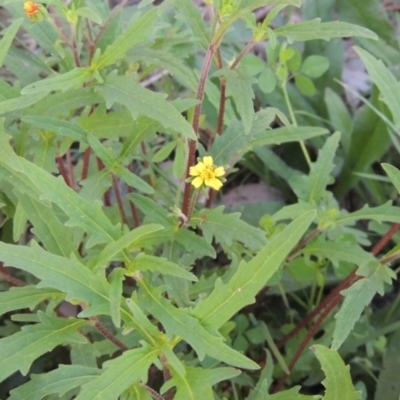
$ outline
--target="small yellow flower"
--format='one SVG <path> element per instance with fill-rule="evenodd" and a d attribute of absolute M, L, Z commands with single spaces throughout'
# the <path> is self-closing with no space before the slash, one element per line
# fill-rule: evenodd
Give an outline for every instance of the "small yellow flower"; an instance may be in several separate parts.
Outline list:
<path fill-rule="evenodd" d="M 221 188 L 225 179 L 221 177 L 225 174 L 224 166 L 216 167 L 213 162 L 213 158 L 210 156 L 204 156 L 202 162 L 199 158 L 199 162 L 194 166 L 190 168 L 189 175 L 195 178 L 191 182 L 194 187 L 197 188 L 201 187 L 203 184 L 217 190 Z"/>
<path fill-rule="evenodd" d="M 34 18 L 34 17 L 38 16 L 40 4 L 30 1 L 28 1 L 24 3 L 24 8 L 26 16 L 30 18 Z"/>

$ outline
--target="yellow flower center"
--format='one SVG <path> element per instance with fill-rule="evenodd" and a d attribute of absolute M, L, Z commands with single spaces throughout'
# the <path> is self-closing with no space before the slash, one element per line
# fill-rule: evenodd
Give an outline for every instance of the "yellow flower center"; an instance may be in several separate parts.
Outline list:
<path fill-rule="evenodd" d="M 206 168 L 201 172 L 199 176 L 204 180 L 213 179 L 215 178 L 215 175 L 213 166 L 206 166 Z"/>
<path fill-rule="evenodd" d="M 24 3 L 24 8 L 26 16 L 30 18 L 35 17 L 39 12 L 39 4 L 31 1 L 28 1 Z"/>

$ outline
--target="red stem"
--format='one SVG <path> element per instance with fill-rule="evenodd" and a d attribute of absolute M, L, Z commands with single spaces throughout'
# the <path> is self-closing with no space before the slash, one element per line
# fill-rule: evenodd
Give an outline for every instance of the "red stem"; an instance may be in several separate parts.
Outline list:
<path fill-rule="evenodd" d="M 73 173 L 73 166 L 72 162 L 70 149 L 68 149 L 66 153 L 66 160 L 68 168 L 68 178 L 70 183 L 71 189 L 72 187 L 75 191 L 75 181 Z"/>
<path fill-rule="evenodd" d="M 123 206 L 123 202 L 120 190 L 119 188 L 117 176 L 113 174 L 112 179 L 113 189 L 116 197 L 117 203 L 121 216 L 123 223 L 129 226 L 128 223 L 127 217 Z"/>
<path fill-rule="evenodd" d="M 63 178 L 66 184 L 71 187 L 70 181 L 69 180 L 68 173 L 65 167 L 63 160 L 61 156 L 56 156 L 56 160 L 58 165 L 59 171 Z"/>
<path fill-rule="evenodd" d="M 87 147 L 84 153 L 83 160 L 82 174 L 81 179 L 83 180 L 87 179 L 88 175 L 89 166 L 91 154 L 91 148 L 89 147 Z"/>

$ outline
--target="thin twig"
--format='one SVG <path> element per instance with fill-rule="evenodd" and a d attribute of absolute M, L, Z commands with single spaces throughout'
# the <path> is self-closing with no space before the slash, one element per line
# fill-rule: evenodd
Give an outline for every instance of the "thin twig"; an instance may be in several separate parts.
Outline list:
<path fill-rule="evenodd" d="M 13 286 L 17 286 L 21 287 L 27 285 L 23 281 L 13 277 L 14 276 L 11 276 L 7 269 L 4 267 L 4 263 L 2 262 L 0 262 L 0 278 L 6 281 L 11 285 Z"/>
<path fill-rule="evenodd" d="M 123 202 L 118 182 L 117 176 L 114 173 L 112 176 L 112 183 L 114 192 L 116 197 L 117 203 L 121 217 L 123 223 L 129 226 L 126 214 L 123 206 Z"/>

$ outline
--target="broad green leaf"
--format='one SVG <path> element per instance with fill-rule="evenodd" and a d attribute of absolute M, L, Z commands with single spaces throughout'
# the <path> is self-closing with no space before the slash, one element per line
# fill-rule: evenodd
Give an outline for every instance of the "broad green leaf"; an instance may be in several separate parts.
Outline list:
<path fill-rule="evenodd" d="M 129 390 L 129 395 L 128 399 L 131 400 L 153 400 L 153 398 L 142 384 L 136 384 L 131 386 L 128 390 Z"/>
<path fill-rule="evenodd" d="M 153 256 L 144 254 L 139 254 L 135 260 L 129 263 L 128 270 L 139 271 L 144 271 L 148 270 L 154 272 L 159 272 L 159 273 L 173 276 L 185 279 L 196 282 L 198 280 L 196 276 L 177 264 L 166 259 L 162 257 Z"/>
<path fill-rule="evenodd" d="M 400 170 L 393 166 L 389 164 L 383 163 L 382 166 L 385 171 L 399 194 L 400 194 Z"/>
<path fill-rule="evenodd" d="M 217 329 L 227 321 L 238 311 L 245 306 L 254 302 L 256 294 L 263 287 L 279 268 L 293 247 L 297 244 L 312 222 L 315 217 L 315 212 L 314 211 L 303 214 L 296 219 L 281 232 L 272 238 L 266 246 L 248 263 L 242 262 L 237 271 L 227 284 L 223 284 L 221 280 L 217 279 L 214 291 L 203 301 L 198 303 L 192 313 L 192 315 L 200 319 L 202 325 L 215 329 Z"/>
<path fill-rule="evenodd" d="M 271 67 L 267 67 L 260 75 L 258 78 L 258 83 L 260 88 L 264 93 L 268 94 L 273 92 L 276 87 L 277 83 L 277 79 L 275 74 Z"/>
<path fill-rule="evenodd" d="M 339 37 L 354 37 L 352 36 L 362 37 L 370 39 L 378 40 L 378 36 L 370 30 L 363 27 L 343 22 L 334 21 L 321 23 L 321 18 L 315 18 L 317 19 L 298 23 L 291 23 L 278 28 L 274 30 L 274 34 L 278 37 L 286 37 L 289 43 L 293 43 L 295 41 L 303 41 L 319 39 L 328 40 Z"/>
<path fill-rule="evenodd" d="M 396 126 L 400 129 L 400 118 L 398 114 L 398 107 L 400 107 L 400 84 L 389 70 L 385 66 L 382 61 L 377 59 L 364 50 L 356 46 L 355 49 L 363 62 L 372 81 L 378 88 L 381 94 L 381 98 L 386 104 L 390 110 Z"/>
<path fill-rule="evenodd" d="M 221 381 L 233 378 L 239 375 L 240 371 L 236 369 L 230 368 L 204 369 L 185 366 L 186 375 L 181 375 L 172 370 L 172 379 L 168 380 L 162 387 L 160 392 L 163 394 L 169 389 L 175 386 L 176 388 L 176 393 L 173 400 L 214 400 L 214 394 L 213 396 L 212 386 Z"/>
<path fill-rule="evenodd" d="M 117 400 L 122 393 L 133 384 L 147 381 L 148 368 L 156 361 L 159 354 L 159 350 L 148 346 L 142 348 L 126 351 L 120 356 L 103 364 L 103 369 L 101 375 L 96 378 L 89 383 L 84 385 L 80 393 L 74 400 Z"/>
<path fill-rule="evenodd" d="M 162 225 L 156 224 L 147 224 L 136 228 L 125 234 L 116 241 L 111 242 L 105 246 L 96 258 L 93 269 L 96 269 L 101 267 L 103 268 L 120 253 L 127 249 L 127 250 L 140 248 L 142 246 L 140 242 L 144 240 L 147 236 L 164 229 Z"/>
<path fill-rule="evenodd" d="M 64 295 L 57 290 L 51 289 L 39 289 L 34 286 L 25 286 L 21 287 L 11 287 L 8 291 L 0 292 L 0 316 L 8 312 L 21 309 L 28 308 L 32 310 L 41 302 L 50 298 L 53 298 L 63 300 Z"/>
<path fill-rule="evenodd" d="M 298 90 L 305 96 L 314 96 L 316 93 L 316 88 L 314 84 L 311 79 L 306 76 L 299 74 L 295 76 L 295 84 Z"/>
<path fill-rule="evenodd" d="M 389 201 L 383 205 L 376 207 L 370 207 L 366 205 L 359 210 L 351 213 L 344 213 L 336 219 L 336 224 L 348 223 L 364 219 L 373 220 L 379 222 L 387 222 L 400 223 L 400 208 L 391 205 L 391 201 Z"/>
<path fill-rule="evenodd" d="M 326 72 L 329 67 L 329 61 L 326 57 L 317 55 L 311 55 L 305 59 L 300 69 L 300 72 L 306 75 L 311 78 L 318 78 Z"/>
<path fill-rule="evenodd" d="M 287 126 L 274 129 L 259 133 L 251 142 L 251 146 L 256 147 L 268 145 L 276 145 L 288 142 L 300 141 L 323 135 L 330 133 L 327 129 L 318 127 L 303 127 Z"/>
<path fill-rule="evenodd" d="M 388 266 L 379 264 L 377 261 L 371 263 L 360 270 L 361 274 L 365 273 L 367 276 L 357 281 L 349 288 L 343 291 L 344 300 L 343 304 L 338 312 L 335 316 L 336 320 L 336 324 L 333 336 L 332 348 L 338 350 L 352 330 L 355 324 L 360 317 L 364 309 L 372 300 L 376 293 L 384 295 L 384 283 L 390 284 L 392 279 L 396 277 L 395 273 Z"/>
<path fill-rule="evenodd" d="M 310 174 L 306 179 L 307 185 L 302 196 L 298 196 L 304 200 L 310 202 L 318 203 L 323 196 L 329 181 L 334 165 L 333 161 L 339 144 L 340 137 L 340 133 L 336 132 L 326 140 L 324 146 L 319 152 L 317 161 L 312 164 Z"/>
<path fill-rule="evenodd" d="M 21 331 L 5 338 L 0 339 L 0 382 L 20 369 L 22 374 L 26 375 L 33 361 L 40 356 L 61 344 L 75 342 L 82 343 L 86 342 L 86 338 L 77 331 L 88 322 L 71 318 L 67 319 L 48 316 L 40 311 L 38 314 L 41 322 L 37 324 L 24 326 Z"/>
<path fill-rule="evenodd" d="M 205 209 L 199 212 L 195 213 L 191 219 L 191 222 L 201 229 L 206 240 L 211 243 L 214 236 L 217 242 L 224 244 L 228 247 L 232 246 L 234 241 L 239 241 L 248 247 L 253 250 L 258 250 L 263 247 L 266 243 L 265 233 L 261 230 L 250 225 L 240 219 L 240 213 L 236 213 L 224 214 L 224 206 L 211 209 Z"/>
<path fill-rule="evenodd" d="M 91 68 L 98 70 L 102 69 L 114 63 L 124 56 L 127 51 L 132 47 L 142 42 L 149 34 L 152 29 L 158 15 L 159 8 L 153 7 L 143 15 L 136 20 L 134 20 L 122 34 L 118 36 L 116 40 L 111 44 L 99 58 L 98 60 L 94 60 Z"/>
<path fill-rule="evenodd" d="M 10 26 L 3 30 L 3 36 L 0 42 L 0 67 L 2 67 L 5 58 L 11 45 L 14 38 L 20 27 L 22 22 L 22 18 L 19 18 L 14 21 Z"/>
<path fill-rule="evenodd" d="M 126 269 L 120 268 L 114 268 L 108 277 L 110 284 L 109 289 L 110 309 L 110 313 L 113 324 L 119 329 L 121 325 L 121 312 L 120 307 L 121 303 L 121 299 L 123 291 L 123 282 L 125 278 L 124 274 Z"/>
<path fill-rule="evenodd" d="M 213 335 L 201 326 L 197 318 L 190 316 L 187 310 L 176 308 L 166 299 L 161 295 L 162 289 L 157 289 L 150 286 L 142 279 L 138 282 L 141 288 L 140 299 L 141 303 L 147 310 L 152 315 L 161 322 L 169 335 L 177 335 L 191 345 L 198 355 L 199 359 L 203 359 L 206 354 L 213 358 L 241 368 L 254 369 L 260 368 L 257 364 L 247 358 L 224 344 L 222 337 Z"/>
<path fill-rule="evenodd" d="M 97 13 L 95 9 L 88 7 L 81 7 L 77 9 L 76 8 L 75 13 L 78 15 L 85 18 L 90 20 L 100 25 L 103 23 L 102 17 Z"/>
<path fill-rule="evenodd" d="M 31 84 L 22 89 L 21 92 L 22 95 L 36 94 L 40 93 L 44 95 L 56 90 L 66 91 L 72 89 L 77 88 L 83 85 L 91 76 L 91 71 L 87 68 L 76 68 L 72 70 L 63 74 L 38 81 Z"/>
<path fill-rule="evenodd" d="M 256 80 L 245 72 L 240 68 L 230 69 L 229 68 L 217 71 L 214 75 L 219 76 L 224 76 L 226 80 L 226 95 L 232 97 L 233 100 L 236 106 L 237 111 L 243 124 L 245 134 L 249 134 L 251 127 L 254 114 L 254 107 L 253 102 L 254 96 L 254 92 L 252 87 Z"/>
<path fill-rule="evenodd" d="M 283 207 L 273 215 L 273 220 L 277 221 L 289 219 L 291 220 L 299 216 L 304 213 L 309 212 L 314 210 L 317 211 L 316 205 L 300 200 L 296 203 L 288 206 Z"/>
<path fill-rule="evenodd" d="M 95 368 L 79 365 L 60 365 L 57 369 L 47 373 L 39 374 L 32 374 L 30 381 L 11 391 L 11 395 L 8 400 L 41 400 L 51 395 L 56 394 L 61 396 L 70 390 L 81 386 L 93 380 L 100 374 L 101 370 Z"/>
<path fill-rule="evenodd" d="M 26 95 L 10 99 L 0 102 L 0 116 L 10 112 L 21 109 L 25 108 L 37 102 L 41 99 L 46 96 L 46 93 L 39 92 L 34 94 Z"/>
<path fill-rule="evenodd" d="M 124 105 L 130 110 L 134 119 L 140 115 L 144 115 L 153 119 L 158 122 L 163 126 L 167 128 L 171 128 L 176 131 L 191 139 L 196 140 L 196 136 L 191 126 L 176 109 L 176 108 L 165 100 L 166 95 L 150 91 L 134 81 L 133 76 L 118 76 L 113 73 L 107 76 L 103 85 L 99 85 L 97 89 L 103 95 L 106 100 L 107 107 L 110 108 L 114 102 Z"/>
<path fill-rule="evenodd" d="M 348 365 L 346 366 L 337 351 L 328 348 L 321 345 L 315 345 L 311 348 L 315 353 L 316 357 L 317 357 L 326 376 L 325 380 L 322 382 L 326 389 L 326 391 L 323 400 L 359 400 L 362 392 L 355 392 Z"/>
<path fill-rule="evenodd" d="M 69 259 L 52 254 L 35 245 L 33 247 L 13 245 L 0 242 L 0 259 L 6 265 L 12 266 L 28 272 L 42 280 L 38 287 L 48 287 L 57 289 L 67 294 L 67 299 L 80 299 L 91 305 L 98 307 L 108 307 L 108 283 L 103 275 L 93 273 L 76 259 Z"/>
<path fill-rule="evenodd" d="M 24 193 L 19 192 L 17 195 L 19 201 L 33 226 L 32 232 L 40 241 L 49 252 L 66 257 L 70 257 L 71 253 L 78 257 L 78 253 L 73 242 L 73 230 L 61 222 L 57 217 L 53 209 L 48 207 L 41 202 L 36 200 L 32 197 Z"/>

